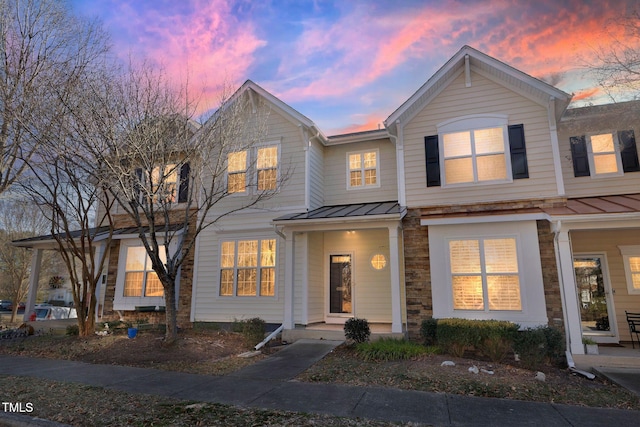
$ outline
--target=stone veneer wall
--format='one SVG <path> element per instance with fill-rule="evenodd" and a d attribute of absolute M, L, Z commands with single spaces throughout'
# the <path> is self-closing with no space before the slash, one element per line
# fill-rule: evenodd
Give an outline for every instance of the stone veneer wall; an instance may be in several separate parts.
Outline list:
<path fill-rule="evenodd" d="M 183 264 L 181 268 L 178 303 L 177 318 L 177 323 L 180 328 L 189 328 L 193 326 L 190 320 L 193 276 L 194 262 L 194 251 L 193 249 Z M 118 312 L 114 310 L 113 305 L 114 301 L 120 249 L 120 240 L 114 239 L 111 244 L 110 248 L 108 264 L 107 280 L 103 313 L 103 321 L 113 320 L 117 320 L 121 317 Z M 150 323 L 165 323 L 165 313 L 154 313 L 150 312 L 140 313 L 133 311 L 120 311 L 126 320 L 134 322 L 139 319 L 145 319 Z M 133 220 L 127 215 L 119 215 L 114 217 L 115 228 L 125 228 L 134 226 Z M 195 219 L 191 226 L 192 230 L 195 226 Z"/>
<path fill-rule="evenodd" d="M 407 324 L 409 339 L 420 340 L 420 328 L 422 320 L 432 317 L 433 312 L 433 303 L 431 291 L 431 281 L 428 236 L 428 226 L 420 226 L 420 220 L 424 211 L 420 209 L 409 209 L 403 221 L 403 225 L 406 296 Z M 538 220 L 537 224 L 546 308 L 550 326 L 558 327 L 564 334 L 564 325 L 559 281 L 553 240 L 554 236 L 552 232 L 548 221 Z"/>
<path fill-rule="evenodd" d="M 431 317 L 433 312 L 431 288 L 431 281 L 428 238 L 428 227 L 420 225 L 421 213 L 419 209 L 409 209 L 403 220 L 403 229 L 405 277 L 407 323 L 408 334 L 410 339 L 420 340 L 420 328 L 422 320 Z"/>

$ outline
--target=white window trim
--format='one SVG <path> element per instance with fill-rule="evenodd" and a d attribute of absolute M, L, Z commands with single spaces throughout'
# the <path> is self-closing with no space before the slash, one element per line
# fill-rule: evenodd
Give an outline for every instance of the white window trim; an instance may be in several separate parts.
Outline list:
<path fill-rule="evenodd" d="M 447 274 L 449 287 L 453 289 L 453 281 L 452 279 L 454 275 L 451 271 L 450 242 L 455 241 L 470 240 L 479 242 L 480 258 L 480 263 L 481 269 L 479 273 L 474 273 L 473 276 L 480 276 L 482 281 L 483 299 L 484 308 L 482 310 L 456 309 L 452 307 L 455 312 L 464 311 L 483 312 L 487 313 L 506 312 L 513 313 L 522 311 L 522 309 L 518 310 L 491 310 L 489 307 L 488 276 L 504 275 L 505 273 L 496 274 L 487 272 L 486 260 L 485 241 L 495 239 L 512 239 L 516 241 L 516 246 L 518 270 L 517 274 L 509 273 L 509 275 L 517 275 L 519 282 L 521 303 L 521 307 L 523 306 L 522 297 L 523 299 L 522 284 L 524 280 L 521 267 L 523 263 L 520 236 L 516 234 L 507 234 L 499 236 L 492 235 L 484 236 L 464 237 L 466 236 L 446 238 L 447 255 L 446 253 L 448 270 Z M 455 274 L 459 276 L 465 276 L 462 274 Z M 453 304 L 453 293 L 452 295 L 452 306 Z"/>
<path fill-rule="evenodd" d="M 439 123 L 436 125 L 439 143 L 440 179 L 442 188 L 472 187 L 508 183 L 513 183 L 508 128 L 508 116 L 500 114 L 478 114 L 472 115 L 462 116 Z M 474 181 L 470 182 L 450 184 L 446 183 L 444 148 L 444 135 L 459 132 L 472 132 L 476 130 L 495 128 L 501 127 L 503 131 L 503 139 L 506 174 L 506 179 L 486 181 L 477 181 L 477 172 L 474 167 Z M 472 145 L 472 151 L 471 156 L 475 166 L 477 156 L 475 152 L 475 145 Z"/>
<path fill-rule="evenodd" d="M 628 292 L 631 295 L 640 295 L 640 290 L 633 287 L 632 272 L 630 267 L 629 258 L 632 257 L 640 257 L 640 245 L 625 245 L 623 246 L 618 246 L 623 259 L 624 268 L 625 272 L 625 276 Z"/>
<path fill-rule="evenodd" d="M 367 189 L 378 188 L 381 186 L 380 181 L 381 181 L 380 172 L 380 153 L 378 148 L 374 149 L 369 149 L 365 150 L 351 151 L 346 153 L 346 190 L 363 190 Z M 375 151 L 376 155 L 376 184 L 364 184 L 357 186 L 352 186 L 350 176 L 351 169 L 350 168 L 349 156 L 355 154 L 361 154 L 370 153 Z M 364 182 L 364 157 L 361 170 L 363 172 L 362 179 Z"/>
<path fill-rule="evenodd" d="M 249 300 L 253 298 L 264 299 L 273 299 L 277 298 L 278 292 L 278 259 L 280 248 L 278 238 L 269 236 L 270 237 L 250 237 L 230 239 L 224 239 L 219 241 L 218 248 L 217 290 L 217 297 L 226 300 Z M 256 279 L 256 295 L 237 295 L 237 272 L 238 270 L 237 261 L 238 241 L 250 241 L 252 240 L 258 240 L 258 260 L 260 260 L 261 242 L 265 240 L 275 240 L 276 247 L 275 264 L 273 267 L 256 266 L 257 270 Z M 221 295 L 221 272 L 223 269 L 221 264 L 222 250 L 222 245 L 226 242 L 234 242 L 234 263 L 233 288 L 232 295 Z M 274 268 L 275 279 L 273 295 L 260 295 L 261 277 L 260 272 L 262 268 Z"/>
<path fill-rule="evenodd" d="M 595 179 L 615 177 L 623 176 L 624 174 L 620 149 L 620 143 L 617 131 L 610 131 L 607 130 L 603 131 L 586 134 L 586 140 L 587 149 L 590 174 L 591 178 Z M 597 174 L 595 164 L 595 154 L 592 146 L 591 137 L 597 135 L 603 135 L 605 134 L 611 134 L 612 136 L 617 167 L 617 172 Z"/>
<path fill-rule="evenodd" d="M 120 249 L 118 261 L 118 269 L 116 279 L 116 285 L 114 299 L 114 310 L 135 310 L 136 306 L 166 306 L 165 296 L 159 297 L 145 297 L 144 295 L 139 297 L 124 297 L 124 284 L 126 269 L 127 248 L 132 247 L 143 247 L 142 242 L 138 239 L 124 239 L 120 241 Z M 179 288 L 180 273 L 176 281 L 176 294 L 178 294 Z"/>
<path fill-rule="evenodd" d="M 512 321 L 523 327 L 534 327 L 548 324 L 536 221 L 518 221 L 506 223 L 488 223 L 429 226 L 429 249 L 434 318 L 459 318 L 483 320 L 490 319 Z M 484 239 L 511 237 L 516 236 L 519 268 L 521 301 L 521 311 L 494 311 L 454 310 L 449 257 L 448 242 L 452 240 L 486 238 Z"/>
<path fill-rule="evenodd" d="M 229 196 L 236 197 L 250 196 L 262 193 L 276 193 L 280 191 L 281 167 L 281 140 L 273 140 L 255 144 L 243 150 L 239 150 L 228 152 L 225 161 L 225 178 L 224 182 L 225 188 L 228 192 L 228 179 L 229 175 L 228 168 L 228 154 L 238 152 L 247 152 L 245 168 L 245 190 L 241 192 L 228 193 Z M 260 191 L 257 189 L 258 181 L 257 154 L 260 148 L 275 147 L 277 148 L 276 189 Z"/>

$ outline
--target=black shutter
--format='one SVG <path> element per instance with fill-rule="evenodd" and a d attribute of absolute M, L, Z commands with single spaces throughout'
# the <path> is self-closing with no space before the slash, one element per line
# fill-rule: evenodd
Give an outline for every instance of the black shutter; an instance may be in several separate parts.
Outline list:
<path fill-rule="evenodd" d="M 135 171 L 135 180 L 133 184 L 134 188 L 135 201 L 138 202 L 140 201 L 142 186 L 143 177 L 143 173 L 142 168 L 136 168 Z"/>
<path fill-rule="evenodd" d="M 437 186 L 441 186 L 440 177 L 439 155 L 438 140 L 438 135 L 425 136 L 425 149 L 426 165 L 427 187 Z"/>
<path fill-rule="evenodd" d="M 512 174 L 513 179 L 520 179 L 529 178 L 527 158 L 523 124 L 517 124 L 508 126 L 508 132 L 510 151 Z"/>
<path fill-rule="evenodd" d="M 588 157 L 587 147 L 586 143 L 586 139 L 584 135 L 580 136 L 576 136 L 570 137 L 570 143 L 573 163 L 574 173 L 574 177 L 590 176 L 590 171 Z"/>
<path fill-rule="evenodd" d="M 624 172 L 633 172 L 640 171 L 640 161 L 639 163 L 635 138 L 633 129 L 618 132 L 619 139 L 621 146 L 621 154 L 623 169 Z"/>
<path fill-rule="evenodd" d="M 189 195 L 189 186 L 190 164 L 186 163 L 181 166 L 180 172 L 180 177 L 178 197 L 178 203 L 184 203 L 188 201 Z"/>

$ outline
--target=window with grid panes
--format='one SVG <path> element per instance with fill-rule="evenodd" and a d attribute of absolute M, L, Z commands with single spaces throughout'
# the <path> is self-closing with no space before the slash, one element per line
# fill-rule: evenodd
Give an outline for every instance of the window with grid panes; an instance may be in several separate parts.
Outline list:
<path fill-rule="evenodd" d="M 378 150 L 374 151 L 353 152 L 347 154 L 348 168 L 348 188 L 376 187 L 379 186 L 379 167 Z"/>
<path fill-rule="evenodd" d="M 165 294 L 162 285 L 157 275 L 153 270 L 151 265 L 151 261 L 143 246 L 131 246 L 127 248 L 125 271 L 124 288 L 123 297 L 161 297 Z M 164 246 L 159 246 L 161 261 L 166 263 L 166 255 L 164 251 Z"/>
<path fill-rule="evenodd" d="M 275 277 L 276 239 L 266 239 L 264 240 L 243 240 L 222 242 L 221 246 L 220 267 L 220 296 L 275 296 Z"/>

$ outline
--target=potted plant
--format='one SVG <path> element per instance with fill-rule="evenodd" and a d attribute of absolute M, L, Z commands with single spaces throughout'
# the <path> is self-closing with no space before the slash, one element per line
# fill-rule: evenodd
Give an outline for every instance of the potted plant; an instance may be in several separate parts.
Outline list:
<path fill-rule="evenodd" d="M 595 355 L 599 354 L 598 347 L 597 343 L 593 340 L 589 338 L 583 337 L 582 341 L 585 347 L 585 353 L 589 355 Z"/>

